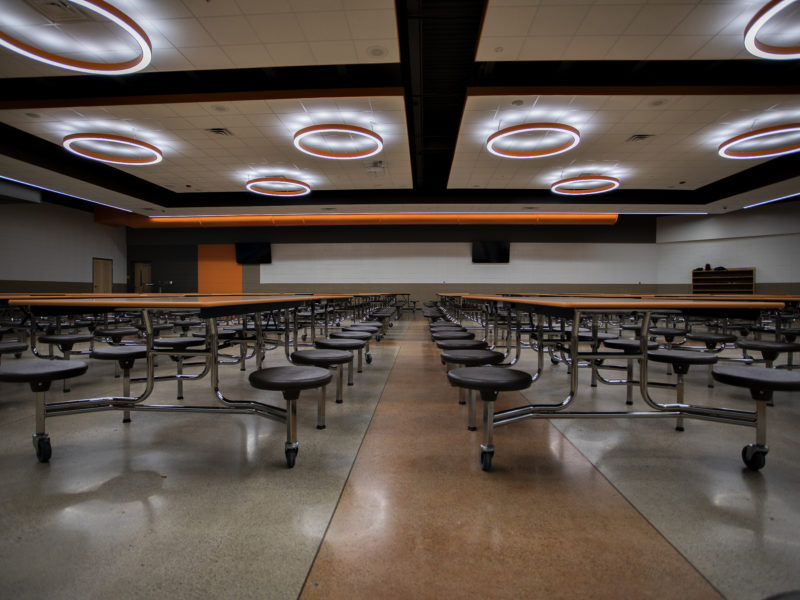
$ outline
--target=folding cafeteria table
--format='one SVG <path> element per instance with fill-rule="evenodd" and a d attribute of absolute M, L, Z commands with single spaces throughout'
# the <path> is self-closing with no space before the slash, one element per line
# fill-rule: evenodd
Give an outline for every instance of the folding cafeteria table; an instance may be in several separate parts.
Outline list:
<path fill-rule="evenodd" d="M 287 329 L 292 321 L 289 311 L 316 301 L 345 299 L 349 296 L 339 294 L 325 295 L 193 295 L 177 296 L 148 294 L 140 295 L 10 296 L 3 297 L 3 303 L 10 307 L 15 307 L 29 314 L 33 323 L 36 316 L 42 316 L 109 313 L 114 311 L 141 312 L 146 335 L 147 357 L 146 388 L 138 397 L 115 396 L 48 402 L 37 402 L 34 446 L 38 453 L 44 444 L 49 458 L 50 442 L 45 425 L 47 417 L 110 410 L 164 412 L 185 412 L 253 414 L 286 424 L 286 449 L 287 463 L 292 462 L 297 449 L 295 404 L 283 408 L 252 400 L 237 400 L 226 398 L 219 387 L 217 317 L 253 315 L 256 331 L 256 353 L 257 367 L 261 368 L 261 312 L 283 310 Z M 156 311 L 192 310 L 206 321 L 207 342 L 204 350 L 186 351 L 187 355 L 205 357 L 209 365 L 211 387 L 218 405 L 154 404 L 144 402 L 152 393 L 156 379 L 154 372 L 154 355 L 171 353 L 153 349 L 152 316 Z M 290 334 L 286 333 L 285 340 L 287 356 Z"/>
<path fill-rule="evenodd" d="M 561 402 L 556 404 L 530 404 L 496 412 L 492 402 L 483 402 L 483 441 L 481 445 L 481 464 L 485 470 L 489 470 L 495 449 L 493 438 L 494 427 L 532 418 L 678 418 L 682 417 L 755 427 L 757 444 L 766 445 L 766 425 L 763 402 L 759 402 L 757 412 L 719 407 L 698 406 L 684 403 L 659 403 L 652 399 L 648 391 L 647 328 L 652 312 L 720 318 L 734 318 L 755 320 L 764 311 L 778 311 L 785 306 L 784 302 L 774 302 L 762 300 L 636 297 L 515 296 L 459 294 L 456 300 L 487 303 L 495 311 L 499 308 L 513 308 L 520 312 L 528 312 L 538 340 L 537 348 L 538 360 L 536 373 L 530 377 L 533 383 L 541 376 L 544 359 L 544 322 L 547 316 L 571 321 L 575 332 L 585 318 L 591 320 L 592 334 L 597 336 L 599 315 L 636 313 L 641 316 L 642 329 L 639 336 L 641 347 L 637 354 L 598 351 L 580 352 L 579 335 L 569 336 L 569 354 L 573 367 L 570 371 L 569 392 Z M 567 410 L 578 396 L 578 366 L 581 360 L 595 361 L 616 358 L 640 361 L 639 387 L 642 398 L 651 410 L 641 411 L 581 411 Z M 443 300 L 447 301 L 447 294 L 441 294 Z"/>

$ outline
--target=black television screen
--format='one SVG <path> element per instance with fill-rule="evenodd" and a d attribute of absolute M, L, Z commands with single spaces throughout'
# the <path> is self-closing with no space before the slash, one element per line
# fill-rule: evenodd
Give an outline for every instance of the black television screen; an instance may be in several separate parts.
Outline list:
<path fill-rule="evenodd" d="M 509 242 L 499 241 L 474 241 L 472 244 L 472 263 L 509 263 L 510 259 L 510 246 Z"/>
<path fill-rule="evenodd" d="M 271 246 L 269 242 L 237 242 L 235 245 L 236 263 L 241 264 L 267 264 L 271 263 Z"/>

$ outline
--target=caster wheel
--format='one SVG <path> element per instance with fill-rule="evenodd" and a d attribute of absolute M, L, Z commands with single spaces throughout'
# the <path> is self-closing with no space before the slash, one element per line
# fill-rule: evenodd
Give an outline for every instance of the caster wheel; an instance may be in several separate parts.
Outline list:
<path fill-rule="evenodd" d="M 379 342 L 381 341 L 382 337 L 381 335 L 376 335 L 376 341 Z"/>
<path fill-rule="evenodd" d="M 390 326 L 388 327 L 393 327 L 393 323 L 390 322 L 388 325 Z"/>
<path fill-rule="evenodd" d="M 371 364 L 372 362 L 372 355 L 369 353 L 368 352 L 365 356 L 365 360 L 367 364 Z"/>
<path fill-rule="evenodd" d="M 490 471 L 493 457 L 493 453 L 491 452 L 481 451 L 481 469 L 484 471 Z"/>
<path fill-rule="evenodd" d="M 765 463 L 766 452 L 755 444 L 751 444 L 744 447 L 742 451 L 742 459 L 745 464 L 750 470 L 757 471 L 764 467 Z"/>
<path fill-rule="evenodd" d="M 293 468 L 295 464 L 298 451 L 297 447 L 292 449 L 288 449 L 285 451 L 287 467 L 289 468 Z"/>
<path fill-rule="evenodd" d="M 16 353 L 15 352 L 14 357 L 18 359 L 22 357 L 22 354 L 20 353 Z"/>
<path fill-rule="evenodd" d="M 50 460 L 52 453 L 51 443 L 49 438 L 39 438 L 36 442 L 36 452 L 37 460 L 42 463 L 46 463 Z"/>
<path fill-rule="evenodd" d="M 307 337 L 307 334 L 302 334 L 301 339 L 303 340 L 301 341 L 306 341 Z"/>
<path fill-rule="evenodd" d="M 559 360 L 556 359 L 551 357 L 550 362 L 551 360 L 551 364 L 555 365 L 559 363 Z"/>

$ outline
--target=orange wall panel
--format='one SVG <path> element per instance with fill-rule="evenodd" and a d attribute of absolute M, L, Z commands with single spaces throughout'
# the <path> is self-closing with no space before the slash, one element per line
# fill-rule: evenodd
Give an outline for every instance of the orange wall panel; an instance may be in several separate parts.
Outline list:
<path fill-rule="evenodd" d="M 217 293 L 242 293 L 242 266 L 236 263 L 235 256 L 235 244 L 199 244 L 198 249 L 198 293 L 204 294 Z"/>

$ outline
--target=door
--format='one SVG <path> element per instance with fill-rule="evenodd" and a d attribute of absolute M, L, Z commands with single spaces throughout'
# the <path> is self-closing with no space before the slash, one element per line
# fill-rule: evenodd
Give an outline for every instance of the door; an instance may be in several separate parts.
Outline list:
<path fill-rule="evenodd" d="M 93 258 L 93 282 L 92 293 L 112 293 L 112 285 L 113 263 L 112 259 Z"/>
<path fill-rule="evenodd" d="M 133 265 L 134 279 L 134 293 L 148 293 L 153 291 L 152 287 L 151 272 L 151 263 L 139 262 L 135 262 Z"/>

